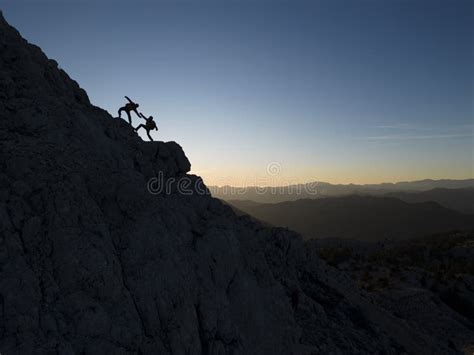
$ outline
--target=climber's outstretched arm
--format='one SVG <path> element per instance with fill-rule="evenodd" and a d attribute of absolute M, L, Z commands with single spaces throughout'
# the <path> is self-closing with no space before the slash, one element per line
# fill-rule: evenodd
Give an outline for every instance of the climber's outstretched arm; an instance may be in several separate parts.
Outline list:
<path fill-rule="evenodd" d="M 131 103 L 135 103 L 127 96 L 124 97 Z"/>
<path fill-rule="evenodd" d="M 132 109 L 132 111 L 136 113 L 137 116 L 141 117 L 137 110 L 136 109 Z"/>

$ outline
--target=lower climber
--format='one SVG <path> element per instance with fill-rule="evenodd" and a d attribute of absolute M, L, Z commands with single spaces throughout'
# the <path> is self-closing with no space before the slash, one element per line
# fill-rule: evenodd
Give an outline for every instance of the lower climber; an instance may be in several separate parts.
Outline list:
<path fill-rule="evenodd" d="M 136 131 L 138 131 L 138 129 L 143 128 L 146 130 L 147 135 L 151 142 L 152 141 L 153 141 L 152 137 L 150 135 L 150 131 L 153 130 L 153 129 L 158 131 L 158 129 L 155 122 L 153 118 L 153 116 L 149 116 L 148 118 L 145 116 L 140 112 L 139 115 L 141 118 L 145 119 L 146 123 L 145 124 L 141 124 L 134 129 Z"/>

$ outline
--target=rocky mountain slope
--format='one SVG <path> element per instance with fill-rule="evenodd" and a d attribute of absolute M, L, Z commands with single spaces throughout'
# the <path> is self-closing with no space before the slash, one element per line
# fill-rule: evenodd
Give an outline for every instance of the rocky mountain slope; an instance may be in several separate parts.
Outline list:
<path fill-rule="evenodd" d="M 421 332 L 383 308 L 376 306 L 364 292 L 356 287 L 348 275 L 329 266 L 306 247 L 300 236 L 282 229 L 269 229 L 245 217 L 237 217 L 230 208 L 207 194 L 199 177 L 187 174 L 191 166 L 179 145 L 173 142 L 143 142 L 126 123 L 91 105 L 86 93 L 37 47 L 27 42 L 0 17 L 0 354 L 278 354 L 457 353 L 465 344 L 455 343 L 443 336 L 442 326 L 438 333 Z M 150 191 L 150 179 L 158 177 L 167 189 Z"/>
<path fill-rule="evenodd" d="M 409 240 L 373 243 L 339 239 L 321 239 L 308 242 L 307 247 L 314 250 L 328 263 L 349 274 L 360 287 L 368 291 L 376 302 L 424 333 L 436 333 L 441 323 L 444 328 L 445 336 L 455 343 L 466 343 L 471 345 L 464 348 L 466 354 L 472 354 L 472 330 L 474 319 L 474 232 L 438 234 Z"/>

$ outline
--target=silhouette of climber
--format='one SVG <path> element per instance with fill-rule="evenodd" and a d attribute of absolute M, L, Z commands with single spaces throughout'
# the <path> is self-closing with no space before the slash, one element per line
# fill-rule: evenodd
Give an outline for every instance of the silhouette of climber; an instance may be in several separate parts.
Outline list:
<path fill-rule="evenodd" d="M 294 288 L 291 294 L 291 302 L 294 309 L 295 310 L 297 310 L 299 302 L 299 292 L 297 288 Z"/>
<path fill-rule="evenodd" d="M 121 114 L 124 110 L 127 113 L 128 119 L 130 125 L 132 124 L 130 111 L 131 112 L 135 112 L 138 117 L 139 115 L 138 111 L 137 113 L 137 109 L 139 106 L 140 105 L 136 103 L 126 96 L 125 97 L 129 102 L 123 107 L 122 107 L 118 110 L 119 118 L 121 118 Z"/>
<path fill-rule="evenodd" d="M 154 120 L 152 116 L 149 116 L 147 119 L 140 111 L 139 116 L 144 119 L 145 119 L 146 123 L 145 124 L 141 124 L 135 128 L 135 131 L 138 131 L 138 129 L 143 128 L 146 130 L 147 135 L 151 142 L 152 141 L 153 141 L 152 137 L 150 135 L 150 130 L 154 130 L 152 129 L 158 130 L 158 129 Z"/>

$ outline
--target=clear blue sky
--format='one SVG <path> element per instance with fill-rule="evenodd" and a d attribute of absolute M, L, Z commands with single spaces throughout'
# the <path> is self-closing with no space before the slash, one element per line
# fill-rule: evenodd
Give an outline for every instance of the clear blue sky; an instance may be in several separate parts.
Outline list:
<path fill-rule="evenodd" d="M 370 183 L 428 178 L 473 178 L 473 22 L 473 1 L 451 0 L 295 1 L 217 1 L 213 2 L 171 1 L 52 1 L 2 0 L 0 6 L 6 18 L 26 38 L 40 47 L 86 89 L 93 103 L 106 109 L 115 116 L 125 94 L 138 101 L 143 112 L 156 116 L 160 130 L 155 139 L 176 141 L 182 145 L 193 165 L 193 172 L 202 175 L 208 184 L 278 184 L 315 181 Z M 270 162 L 277 162 L 282 170 L 270 181 L 265 169 Z"/>

